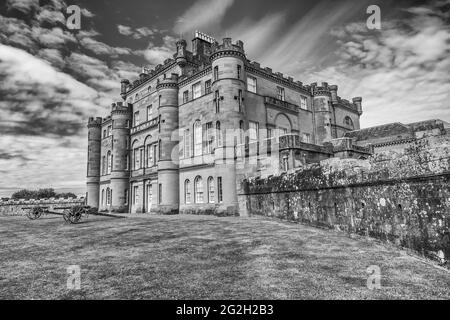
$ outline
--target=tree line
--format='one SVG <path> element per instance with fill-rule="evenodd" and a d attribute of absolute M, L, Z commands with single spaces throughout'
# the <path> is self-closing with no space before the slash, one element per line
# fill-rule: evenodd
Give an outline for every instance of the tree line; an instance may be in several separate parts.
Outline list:
<path fill-rule="evenodd" d="M 23 189 L 12 194 L 11 198 L 15 200 L 26 199 L 24 200 L 36 199 L 34 200 L 53 198 L 78 198 L 75 194 L 70 192 L 66 193 L 58 193 L 52 188 L 43 188 L 45 189 L 33 190 Z"/>

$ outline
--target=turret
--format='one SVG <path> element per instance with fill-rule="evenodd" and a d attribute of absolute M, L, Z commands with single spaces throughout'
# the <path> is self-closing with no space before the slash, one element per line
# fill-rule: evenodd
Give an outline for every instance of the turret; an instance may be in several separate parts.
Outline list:
<path fill-rule="evenodd" d="M 179 205 L 179 163 L 178 141 L 173 134 L 178 133 L 178 75 L 173 73 L 170 77 L 166 77 L 158 82 L 157 86 L 159 106 L 158 105 L 159 123 L 159 139 L 158 184 L 158 212 L 165 214 L 171 214 L 178 213 Z"/>
<path fill-rule="evenodd" d="M 123 79 L 121 82 L 121 96 L 125 101 L 127 91 L 130 84 L 130 81 L 127 79 Z"/>
<path fill-rule="evenodd" d="M 336 85 L 333 85 L 329 86 L 329 88 L 331 96 L 331 102 L 333 103 L 337 103 L 338 101 L 337 90 L 338 92 L 338 86 Z"/>
<path fill-rule="evenodd" d="M 327 83 L 322 83 L 322 86 L 318 87 L 316 83 L 312 83 L 311 86 L 311 92 L 313 96 L 313 111 L 315 115 L 316 135 L 316 143 L 321 145 L 332 140 L 332 126 L 331 115 L 332 117 L 331 107 L 332 93 L 331 93 Z"/>
<path fill-rule="evenodd" d="M 187 62 L 186 55 L 186 48 L 187 44 L 185 40 L 183 39 L 182 39 L 176 42 L 176 44 L 177 50 L 175 58 L 177 63 L 180 67 L 184 67 L 185 66 Z"/>
<path fill-rule="evenodd" d="M 87 205 L 95 208 L 99 208 L 100 172 L 100 164 L 101 142 L 101 130 L 102 118 L 94 118 L 90 117 L 88 123 L 88 148 L 87 171 Z"/>
<path fill-rule="evenodd" d="M 363 112 L 362 109 L 362 97 L 356 97 L 352 99 L 353 103 L 356 107 L 359 115 L 361 116 Z"/>
<path fill-rule="evenodd" d="M 112 157 L 113 161 L 110 182 L 110 187 L 113 191 L 111 205 L 111 210 L 118 212 L 128 212 L 128 208 L 127 204 L 130 202 L 126 198 L 129 193 L 128 191 L 129 185 L 129 150 L 130 131 L 131 111 L 129 107 L 121 102 L 112 104 L 111 116 L 112 118 L 112 130 L 113 140 Z"/>
<path fill-rule="evenodd" d="M 239 132 L 239 129 L 247 130 L 248 126 L 246 119 L 245 99 L 246 89 L 246 79 L 245 66 L 246 58 L 243 43 L 238 40 L 234 45 L 231 38 L 225 38 L 221 44 L 215 43 L 212 46 L 212 52 L 210 58 L 212 64 L 213 80 L 212 86 L 214 111 L 220 124 L 223 138 L 223 144 L 215 148 L 215 173 L 217 177 L 221 177 L 222 184 L 221 189 L 227 191 L 223 193 L 223 202 L 219 204 L 218 211 L 226 211 L 229 215 L 231 210 L 238 213 L 237 189 L 240 185 L 236 178 L 235 144 L 245 142 L 238 139 L 242 136 Z"/>

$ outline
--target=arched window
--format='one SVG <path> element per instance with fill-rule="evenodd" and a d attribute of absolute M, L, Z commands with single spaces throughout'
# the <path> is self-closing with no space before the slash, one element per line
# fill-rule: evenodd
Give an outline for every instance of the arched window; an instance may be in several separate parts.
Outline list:
<path fill-rule="evenodd" d="M 112 168 L 112 156 L 111 151 L 108 151 L 107 156 L 107 174 L 111 174 Z"/>
<path fill-rule="evenodd" d="M 217 146 L 220 147 L 223 145 L 222 138 L 221 124 L 220 121 L 217 121 L 216 124 L 216 128 L 217 142 Z"/>
<path fill-rule="evenodd" d="M 149 86 L 147 92 L 150 93 L 152 88 L 153 87 Z"/>
<path fill-rule="evenodd" d="M 349 128 L 354 129 L 354 125 L 352 119 L 348 116 L 346 116 L 344 120 L 344 122 L 345 126 Z"/>
<path fill-rule="evenodd" d="M 210 203 L 214 203 L 215 201 L 214 195 L 215 193 L 214 182 L 214 178 L 213 177 L 209 177 L 207 182 L 208 186 L 208 202 Z"/>
<path fill-rule="evenodd" d="M 106 205 L 110 205 L 111 203 L 111 192 L 110 188 L 107 188 L 106 193 Z"/>
<path fill-rule="evenodd" d="M 201 177 L 199 176 L 197 177 L 196 178 L 194 184 L 194 191 L 195 203 L 202 203 L 204 202 L 203 187 L 203 182 Z"/>
<path fill-rule="evenodd" d="M 194 156 L 200 156 L 202 153 L 202 134 L 203 136 L 202 130 L 202 126 L 199 120 L 194 123 L 194 137 L 193 141 L 194 145 Z"/>
<path fill-rule="evenodd" d="M 191 202 L 191 189 L 190 182 L 191 181 L 187 180 L 185 182 L 185 202 L 186 204 L 190 204 Z"/>

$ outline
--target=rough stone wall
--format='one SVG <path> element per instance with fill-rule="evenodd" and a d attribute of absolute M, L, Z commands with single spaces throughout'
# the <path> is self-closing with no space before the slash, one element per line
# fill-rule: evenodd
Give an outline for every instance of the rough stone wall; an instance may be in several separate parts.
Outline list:
<path fill-rule="evenodd" d="M 10 201 L 0 202 L 0 216 L 25 215 L 26 211 L 21 208 L 39 206 L 49 207 L 49 210 L 54 210 L 55 207 L 68 207 L 81 205 L 85 204 L 85 198 L 75 199 L 68 199 L 52 199 L 30 200 L 26 200 Z"/>
<path fill-rule="evenodd" d="M 431 257 L 438 258 L 441 262 L 450 260 L 450 139 L 446 137 L 437 137 L 415 143 L 401 153 L 389 152 L 378 154 L 366 160 L 347 159 L 341 160 L 333 158 L 317 164 L 313 164 L 289 174 L 268 177 L 264 179 L 252 178 L 244 180 L 243 185 L 244 192 L 240 195 L 241 207 L 245 205 L 249 214 L 271 216 L 318 226 L 333 228 L 351 233 L 366 235 L 409 248 Z"/>

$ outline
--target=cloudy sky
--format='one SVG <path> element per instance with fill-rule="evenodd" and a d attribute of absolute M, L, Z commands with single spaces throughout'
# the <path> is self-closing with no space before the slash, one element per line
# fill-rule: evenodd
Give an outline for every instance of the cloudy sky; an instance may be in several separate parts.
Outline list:
<path fill-rule="evenodd" d="M 397 121 L 408 122 L 437 118 L 450 121 L 450 0 L 416 1 L 360 0 L 356 1 L 284 0 L 272 1 L 250 0 L 97 0 L 93 1 L 45 0 L 0 0 L 0 196 L 7 196 L 16 189 L 47 187 L 84 194 L 86 167 L 87 134 L 86 121 L 89 116 L 105 116 L 112 102 L 119 101 L 120 78 L 135 79 L 142 66 L 154 66 L 172 55 L 175 40 L 180 37 L 191 40 L 193 31 L 198 29 L 219 39 L 226 36 L 244 41 L 248 57 L 305 83 L 325 81 L 339 86 L 339 94 L 344 97 L 363 96 L 362 127 Z M 81 30 L 73 31 L 66 27 L 66 7 L 75 3 L 82 9 Z M 381 9 L 381 30 L 368 30 L 366 7 L 376 3 Z"/>

